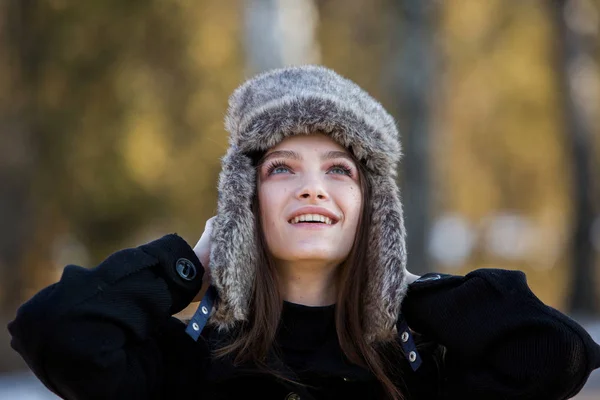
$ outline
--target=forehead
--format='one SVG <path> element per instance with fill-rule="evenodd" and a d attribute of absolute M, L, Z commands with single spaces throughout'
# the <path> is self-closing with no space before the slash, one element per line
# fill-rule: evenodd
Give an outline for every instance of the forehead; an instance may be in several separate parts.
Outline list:
<path fill-rule="evenodd" d="M 310 150 L 323 151 L 337 150 L 347 153 L 349 152 L 342 146 L 326 135 L 320 134 L 312 134 L 310 135 L 297 135 L 286 138 L 275 146 L 269 149 L 265 154 L 266 155 L 272 152 L 285 149 L 285 150 L 306 151 Z"/>

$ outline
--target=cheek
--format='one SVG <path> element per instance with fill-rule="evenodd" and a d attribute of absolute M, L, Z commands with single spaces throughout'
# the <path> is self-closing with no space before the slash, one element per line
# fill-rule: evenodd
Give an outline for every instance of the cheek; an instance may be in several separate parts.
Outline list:
<path fill-rule="evenodd" d="M 356 215 L 360 214 L 362 203 L 362 195 L 360 189 L 360 187 L 356 186 L 352 186 L 350 189 L 350 193 L 349 193 L 347 198 L 348 198 L 349 207 L 351 207 Z"/>
<path fill-rule="evenodd" d="M 347 218 L 349 218 L 353 223 L 357 224 L 359 216 L 361 211 L 362 203 L 362 197 L 360 189 L 356 184 L 351 186 L 347 187 L 342 191 L 341 190 L 339 200 L 341 203 L 339 204 L 343 207 L 343 211 Z"/>
<path fill-rule="evenodd" d="M 268 185 L 262 185 L 258 190 L 259 208 L 263 224 L 272 224 L 277 218 L 278 214 L 281 210 L 283 195 L 287 191 L 282 188 L 275 188 Z"/>
<path fill-rule="evenodd" d="M 269 203 L 270 198 L 267 196 L 265 196 L 264 189 L 259 189 L 258 195 L 259 207 L 260 214 L 261 220 L 263 224 L 268 221 L 269 215 L 268 211 L 271 207 Z"/>

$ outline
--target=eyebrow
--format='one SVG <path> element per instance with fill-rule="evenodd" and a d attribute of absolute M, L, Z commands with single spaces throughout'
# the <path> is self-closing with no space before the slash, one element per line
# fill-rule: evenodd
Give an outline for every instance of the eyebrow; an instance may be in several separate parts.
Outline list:
<path fill-rule="evenodd" d="M 259 168 L 261 166 L 270 159 L 279 157 L 283 158 L 292 159 L 297 161 L 301 161 L 302 159 L 301 155 L 296 152 L 289 150 L 278 150 L 267 154 L 261 158 L 261 159 L 258 163 Z M 342 151 L 332 150 L 322 154 L 321 160 L 329 160 L 337 158 L 344 158 L 348 160 L 354 164 L 353 158 L 347 153 Z"/>

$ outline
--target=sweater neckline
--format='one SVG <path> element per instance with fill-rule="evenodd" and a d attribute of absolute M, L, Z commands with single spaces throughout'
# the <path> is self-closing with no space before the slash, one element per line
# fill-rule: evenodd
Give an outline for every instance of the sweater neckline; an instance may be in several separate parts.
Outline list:
<path fill-rule="evenodd" d="M 287 309 L 291 309 L 296 310 L 296 312 L 320 313 L 328 312 L 334 310 L 336 305 L 335 303 L 330 305 L 316 306 L 312 306 L 291 302 L 283 300 L 283 307 L 284 311 Z"/>
<path fill-rule="evenodd" d="M 323 306 L 310 306 L 284 301 L 282 311 L 279 329 L 277 336 L 277 341 L 282 348 L 307 351 L 315 351 L 333 338 L 337 341 L 337 337 L 335 325 L 335 304 Z"/>

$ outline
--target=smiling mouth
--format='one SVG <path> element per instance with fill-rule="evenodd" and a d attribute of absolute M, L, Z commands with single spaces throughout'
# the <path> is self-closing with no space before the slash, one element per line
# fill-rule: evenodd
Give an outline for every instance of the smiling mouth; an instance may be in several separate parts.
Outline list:
<path fill-rule="evenodd" d="M 321 215 L 315 214 L 310 214 L 308 215 L 303 215 L 295 217 L 288 221 L 291 225 L 305 224 L 318 225 L 333 225 L 338 222 L 326 217 Z"/>

